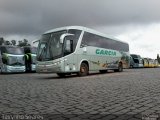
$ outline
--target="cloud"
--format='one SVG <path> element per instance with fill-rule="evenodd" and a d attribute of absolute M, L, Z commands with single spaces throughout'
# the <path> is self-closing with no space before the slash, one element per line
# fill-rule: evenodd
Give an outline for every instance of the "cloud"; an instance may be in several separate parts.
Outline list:
<path fill-rule="evenodd" d="M 160 1 L 156 0 L 118 0 L 120 1 L 114 0 L 80 0 L 0 0 L 0 36 L 4 36 L 7 39 L 17 39 L 21 39 L 25 37 L 29 39 L 34 39 L 46 31 L 53 28 L 71 25 L 77 25 L 89 27 L 97 30 L 104 33 L 109 34 L 116 36 L 123 36 L 124 40 L 129 42 L 131 45 L 131 51 L 135 52 L 141 48 L 145 48 L 145 51 L 153 49 L 157 50 L 158 53 L 157 46 L 155 49 L 156 44 L 151 44 L 148 38 L 151 38 L 152 40 L 156 40 L 160 39 L 153 36 L 157 36 L 158 32 L 153 30 L 155 28 L 154 25 L 160 24 Z M 147 40 L 143 45 L 142 39 Z M 149 29 L 148 26 L 152 26 Z M 156 29 L 160 29 L 159 27 Z"/>
<path fill-rule="evenodd" d="M 120 35 L 117 36 L 117 38 L 122 39 L 120 40 L 127 41 L 129 43 L 130 47 L 130 52 L 132 53 L 141 55 L 143 57 L 150 57 L 155 59 L 158 53 L 160 53 L 160 46 L 159 42 L 160 38 L 159 34 L 160 32 L 160 23 L 158 24 L 153 24 L 146 26 L 137 27 L 133 26 L 131 27 L 131 26 L 127 29 L 129 30 L 125 32 Z M 130 28 L 131 28 L 133 27 L 136 29 L 129 29 Z"/>
<path fill-rule="evenodd" d="M 124 24 L 146 24 L 160 21 L 160 16 L 159 9 L 160 1 L 156 0 L 119 0 L 121 1 L 113 0 L 104 0 L 98 1 L 94 0 L 65 0 L 67 1 L 61 0 L 23 0 L 0 0 L 0 14 L 1 18 L 0 23 L 0 32 L 6 34 L 14 33 L 17 34 L 39 34 L 49 29 L 62 26 L 71 25 L 79 25 L 91 27 L 98 26 L 112 26 Z"/>

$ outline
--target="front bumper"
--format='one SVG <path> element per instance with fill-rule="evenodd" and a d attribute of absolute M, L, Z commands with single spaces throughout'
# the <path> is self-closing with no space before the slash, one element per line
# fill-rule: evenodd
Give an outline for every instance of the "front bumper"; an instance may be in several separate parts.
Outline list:
<path fill-rule="evenodd" d="M 39 73 L 55 73 L 62 72 L 61 69 L 62 68 L 58 65 L 52 65 L 54 64 L 48 65 L 41 65 L 37 64 L 36 67 L 36 72 Z"/>
<path fill-rule="evenodd" d="M 2 67 L 2 72 L 5 73 L 14 73 L 25 72 L 26 68 L 25 70 L 25 66 L 12 66 L 6 65 Z"/>

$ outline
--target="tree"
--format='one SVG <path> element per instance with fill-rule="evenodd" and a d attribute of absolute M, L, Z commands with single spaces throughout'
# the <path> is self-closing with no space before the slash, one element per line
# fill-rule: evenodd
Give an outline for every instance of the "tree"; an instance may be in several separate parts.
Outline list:
<path fill-rule="evenodd" d="M 27 38 L 26 40 L 25 38 L 23 41 L 26 47 L 27 46 L 31 46 L 28 42 Z"/>
<path fill-rule="evenodd" d="M 30 46 L 30 44 L 29 44 L 27 39 L 22 40 L 24 41 L 17 41 L 19 42 L 18 46 L 22 47 L 23 46 Z"/>
<path fill-rule="evenodd" d="M 26 39 L 23 40 L 23 41 L 26 46 L 28 44 L 28 40 Z"/>
<path fill-rule="evenodd" d="M 160 64 L 160 58 L 158 53 L 157 55 L 157 59 L 159 64 Z"/>
<path fill-rule="evenodd" d="M 5 41 L 3 37 L 1 37 L 0 40 L 0 45 L 3 45 Z"/>
<path fill-rule="evenodd" d="M 15 46 L 16 44 L 16 40 L 11 40 L 12 45 Z"/>
<path fill-rule="evenodd" d="M 20 40 L 21 41 L 17 41 L 19 42 L 18 45 L 18 46 L 22 47 L 23 46 L 23 42 Z"/>
<path fill-rule="evenodd" d="M 5 41 L 5 45 L 11 45 L 10 41 L 6 40 L 8 41 Z"/>

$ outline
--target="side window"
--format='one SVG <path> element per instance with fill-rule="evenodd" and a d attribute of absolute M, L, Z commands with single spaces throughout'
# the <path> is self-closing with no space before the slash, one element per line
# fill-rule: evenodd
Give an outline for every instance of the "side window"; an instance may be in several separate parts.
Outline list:
<path fill-rule="evenodd" d="M 107 49 L 111 49 L 115 50 L 128 52 L 129 51 L 129 47 L 128 44 L 113 40 L 109 38 L 104 37 L 96 35 L 91 33 L 85 32 L 83 36 L 82 42 L 81 45 L 83 44 L 85 45 L 99 47 Z"/>
<path fill-rule="evenodd" d="M 88 42 L 87 42 L 89 38 L 89 34 L 85 32 L 82 39 L 81 45 L 88 45 Z"/>
<path fill-rule="evenodd" d="M 95 35 L 90 33 L 85 32 L 83 36 L 82 43 L 80 43 L 85 45 L 99 47 L 100 46 L 99 42 L 99 38 Z"/>
<path fill-rule="evenodd" d="M 74 36 L 70 36 L 71 38 L 69 39 L 73 39 L 73 52 L 75 50 L 77 43 L 82 31 L 80 30 L 71 29 L 67 32 L 73 34 L 74 34 Z"/>
<path fill-rule="evenodd" d="M 91 34 L 89 34 L 88 37 L 88 45 L 91 46 L 98 46 L 99 48 L 99 39 L 95 36 L 97 35 Z"/>

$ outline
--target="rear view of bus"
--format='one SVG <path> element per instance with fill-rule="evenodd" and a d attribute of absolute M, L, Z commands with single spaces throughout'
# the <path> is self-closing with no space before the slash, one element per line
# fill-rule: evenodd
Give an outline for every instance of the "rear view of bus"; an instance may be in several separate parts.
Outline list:
<path fill-rule="evenodd" d="M 24 54 L 24 50 L 22 48 L 15 46 L 7 46 L 3 45 L 5 46 L 0 46 L 0 72 L 3 73 L 10 73 L 21 72 L 25 72 L 25 63 Z"/>

